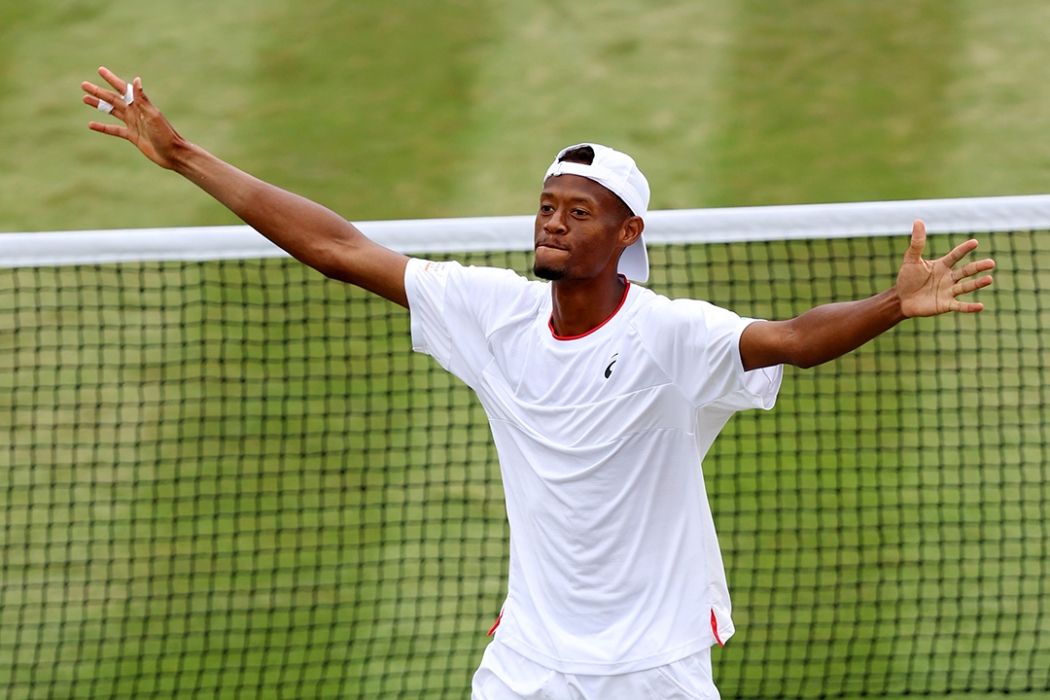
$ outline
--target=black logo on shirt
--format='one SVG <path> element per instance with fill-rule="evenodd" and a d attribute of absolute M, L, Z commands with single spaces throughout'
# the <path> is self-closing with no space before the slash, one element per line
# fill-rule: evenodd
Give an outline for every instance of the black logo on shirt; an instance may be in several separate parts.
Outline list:
<path fill-rule="evenodd" d="M 606 368 L 604 372 L 605 379 L 609 379 L 612 373 L 613 367 L 617 360 L 618 352 L 612 356 L 613 358 L 612 360 Z"/>

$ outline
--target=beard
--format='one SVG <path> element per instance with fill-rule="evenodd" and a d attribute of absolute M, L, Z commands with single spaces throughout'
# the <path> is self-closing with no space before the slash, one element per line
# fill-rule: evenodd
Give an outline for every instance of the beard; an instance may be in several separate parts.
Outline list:
<path fill-rule="evenodd" d="M 565 270 L 546 266 L 537 261 L 534 263 L 533 272 L 536 277 L 550 281 L 555 281 L 563 279 L 565 276 Z"/>

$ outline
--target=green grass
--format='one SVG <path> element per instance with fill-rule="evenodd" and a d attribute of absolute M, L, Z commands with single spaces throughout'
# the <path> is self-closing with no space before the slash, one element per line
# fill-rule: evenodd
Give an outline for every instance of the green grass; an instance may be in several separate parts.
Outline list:
<path fill-rule="evenodd" d="M 717 200 L 745 204 L 783 203 L 901 199 L 938 194 L 945 150 L 950 147 L 951 112 L 948 95 L 957 71 L 964 67 L 959 26 L 967 17 L 958 7 L 933 0 L 899 5 L 890 10 L 878 3 L 825 3 L 785 2 L 763 11 L 761 3 L 744 3 L 739 32 L 749 40 L 736 48 L 724 84 L 723 125 L 713 147 L 719 171 L 740 173 L 737 177 L 717 180 Z M 808 51 L 797 51 L 800 42 L 811 45 Z"/>
<path fill-rule="evenodd" d="M 229 223 L 232 217 L 184 182 L 145 163 L 131 148 L 84 129 L 92 113 L 79 102 L 79 84 L 104 63 L 126 76 L 138 75 L 183 134 L 246 169 L 327 204 L 354 220 L 531 212 L 540 175 L 557 148 L 583 139 L 608 141 L 633 153 L 653 182 L 653 209 L 804 202 L 1042 193 L 1050 177 L 1050 159 L 1039 145 L 1050 124 L 1044 105 L 1050 95 L 1040 72 L 1050 52 L 1042 38 L 1048 9 L 1034 0 L 992 5 L 975 1 L 865 4 L 833 0 L 776 4 L 621 1 L 612 7 L 592 3 L 412 1 L 383 5 L 370 2 L 192 1 L 150 3 L 148 11 L 131 2 L 16 2 L 6 3 L 0 24 L 0 137 L 0 231 L 191 225 Z"/>

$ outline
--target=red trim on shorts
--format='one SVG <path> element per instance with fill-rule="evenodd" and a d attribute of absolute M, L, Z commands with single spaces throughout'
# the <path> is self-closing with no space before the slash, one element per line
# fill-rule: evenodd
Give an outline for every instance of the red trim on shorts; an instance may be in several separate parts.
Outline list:
<path fill-rule="evenodd" d="M 718 630 L 718 623 L 716 615 L 713 609 L 711 611 L 711 624 L 714 635 L 716 640 L 720 647 L 724 647 L 724 641 L 720 638 Z"/>
<path fill-rule="evenodd" d="M 488 632 L 486 636 L 492 636 L 500 625 L 503 615 L 502 609 L 495 622 Z"/>
<path fill-rule="evenodd" d="M 624 275 L 617 275 L 625 282 L 625 290 L 621 299 L 618 305 L 612 314 L 598 325 L 586 332 L 575 336 L 562 336 L 558 335 L 553 326 L 553 312 L 548 322 L 548 326 L 552 335 L 556 340 L 565 341 L 569 341 L 579 339 L 587 336 L 597 331 L 609 322 L 620 310 L 626 301 L 630 288 L 630 282 Z"/>

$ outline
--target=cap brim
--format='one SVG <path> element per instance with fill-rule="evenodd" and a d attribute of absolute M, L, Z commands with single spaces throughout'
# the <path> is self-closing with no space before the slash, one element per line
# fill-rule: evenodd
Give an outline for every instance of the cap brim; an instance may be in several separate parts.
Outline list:
<path fill-rule="evenodd" d="M 639 237 L 637 241 L 624 250 L 618 262 L 618 272 L 634 282 L 643 283 L 647 282 L 649 274 L 649 266 L 647 252 L 643 238 Z"/>

